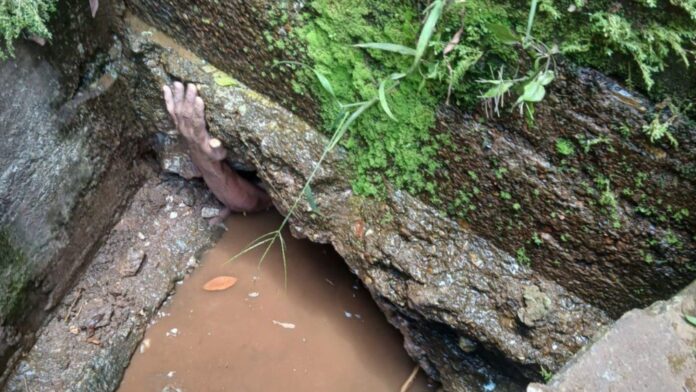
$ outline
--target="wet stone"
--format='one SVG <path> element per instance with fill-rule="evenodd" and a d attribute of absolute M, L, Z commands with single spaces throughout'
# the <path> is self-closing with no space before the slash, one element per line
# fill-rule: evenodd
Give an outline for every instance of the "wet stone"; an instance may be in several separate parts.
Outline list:
<path fill-rule="evenodd" d="M 529 327 L 536 327 L 545 317 L 551 308 L 552 303 L 549 297 L 545 294 L 536 286 L 527 286 L 524 291 L 524 300 L 525 306 L 518 311 L 518 317 L 521 322 Z"/>
<path fill-rule="evenodd" d="M 686 315 L 696 316 L 696 281 L 683 291 L 668 301 L 659 301 L 647 308 L 628 312 L 617 321 L 609 330 L 587 349 L 577 354 L 547 385 L 530 384 L 526 392 L 551 392 L 592 391 L 596 392 L 673 391 L 696 391 L 696 326 L 687 322 Z"/>
<path fill-rule="evenodd" d="M 131 277 L 137 274 L 146 258 L 144 250 L 136 248 L 129 248 L 125 257 L 121 261 L 119 265 L 119 272 L 121 276 L 126 277 Z"/>
<path fill-rule="evenodd" d="M 220 212 L 220 209 L 213 207 L 203 207 L 201 210 L 201 216 L 206 219 L 213 218 L 219 216 Z"/>
<path fill-rule="evenodd" d="M 85 330 L 91 335 L 97 329 L 107 326 L 111 319 L 113 312 L 113 308 L 111 304 L 102 299 L 96 299 L 87 303 L 83 308 L 80 314 L 79 321 L 79 325 L 80 329 Z"/>

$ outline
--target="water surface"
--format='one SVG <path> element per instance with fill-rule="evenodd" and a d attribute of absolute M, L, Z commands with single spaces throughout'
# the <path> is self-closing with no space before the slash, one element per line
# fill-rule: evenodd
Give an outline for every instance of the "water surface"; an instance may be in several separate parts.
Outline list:
<path fill-rule="evenodd" d="M 258 270 L 257 265 L 260 252 L 248 254 L 231 263 L 225 262 L 255 238 L 276 228 L 281 219 L 276 212 L 244 216 L 236 214 L 225 222 L 229 230 L 214 248 L 206 254 L 197 270 L 179 286 L 171 302 L 161 309 L 164 316 L 149 328 L 139 350 L 134 355 L 120 388 L 120 392 L 173 390 L 192 391 L 372 391 L 399 391 L 415 365 L 403 350 L 401 335 L 388 323 L 367 292 L 332 248 L 294 239 L 286 232 L 288 271 L 286 288 L 279 247 L 274 247 Z M 237 284 L 225 291 L 208 292 L 201 289 L 208 280 L 221 275 L 238 277 Z M 433 391 L 420 372 L 409 392 Z"/>

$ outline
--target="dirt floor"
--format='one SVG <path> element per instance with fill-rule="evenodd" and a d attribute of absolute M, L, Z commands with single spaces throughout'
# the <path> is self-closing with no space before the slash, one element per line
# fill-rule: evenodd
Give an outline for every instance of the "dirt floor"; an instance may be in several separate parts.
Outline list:
<path fill-rule="evenodd" d="M 6 391 L 95 391 L 114 390 L 118 385 L 133 352 L 142 338 L 148 323 L 184 276 L 197 265 L 202 251 L 211 246 L 223 230 L 219 228 L 211 228 L 202 216 L 221 207 L 200 182 L 186 182 L 179 177 L 163 175 L 148 180 L 135 196 L 119 222 L 110 233 L 93 261 L 80 279 L 53 312 L 42 329 L 37 332 L 38 339 L 34 347 L 22 358 L 12 374 L 8 375 Z"/>

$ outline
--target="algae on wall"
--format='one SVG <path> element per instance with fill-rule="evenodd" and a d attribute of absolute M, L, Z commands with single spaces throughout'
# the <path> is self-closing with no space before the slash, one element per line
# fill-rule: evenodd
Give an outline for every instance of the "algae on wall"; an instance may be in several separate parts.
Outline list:
<path fill-rule="evenodd" d="M 46 24 L 50 16 L 55 10 L 55 6 L 56 0 L 0 0 L 0 60 L 4 60 L 8 55 L 12 57 L 14 52 L 13 45 L 14 41 L 23 34 L 43 39 L 47 39 L 51 38 L 51 33 L 47 27 Z"/>
<path fill-rule="evenodd" d="M 448 135 L 432 132 L 437 106 L 448 100 L 465 111 L 473 110 L 481 101 L 481 93 L 487 89 L 480 79 L 491 79 L 492 70 L 509 80 L 522 76 L 532 68 L 535 53 L 528 53 L 502 39 L 500 29 L 508 30 L 510 36 L 523 37 L 530 10 L 528 2 L 450 1 L 431 43 L 427 65 L 392 92 L 387 99 L 396 119 L 392 120 L 377 106 L 370 109 L 354 124 L 344 145 L 349 149 L 354 191 L 367 196 L 382 195 L 385 180 L 416 194 L 427 194 L 434 202 L 439 203 L 438 190 L 433 176 L 442 166 L 436 151 L 450 144 Z M 290 82 L 297 93 L 310 93 L 319 103 L 324 128 L 330 133 L 343 112 L 337 104 L 359 102 L 376 95 L 380 79 L 408 68 L 409 56 L 381 51 L 354 48 L 355 44 L 370 42 L 391 43 L 414 48 L 421 25 L 426 2 L 359 0 L 314 0 L 301 12 L 287 2 L 271 6 L 267 12 L 272 28 L 264 32 L 265 44 L 280 53 L 302 58 L 330 81 L 334 94 L 328 93 L 309 68 L 295 66 L 297 79 Z M 668 87 L 654 80 L 675 57 L 687 65 L 693 60 L 687 52 L 696 36 L 696 20 L 691 1 L 670 4 L 666 1 L 618 5 L 612 2 L 552 1 L 539 1 L 530 35 L 536 42 L 578 64 L 590 66 L 622 78 L 629 84 L 644 88 L 655 97 L 664 97 Z M 461 28 L 458 44 L 448 54 L 443 50 Z M 515 96 L 521 94 L 521 85 L 511 90 Z"/>
<path fill-rule="evenodd" d="M 1 229 L 0 235 L 0 320 L 4 321 L 21 315 L 24 299 L 25 291 L 29 282 L 28 273 L 28 260 L 22 251 L 13 244 L 8 229 Z"/>

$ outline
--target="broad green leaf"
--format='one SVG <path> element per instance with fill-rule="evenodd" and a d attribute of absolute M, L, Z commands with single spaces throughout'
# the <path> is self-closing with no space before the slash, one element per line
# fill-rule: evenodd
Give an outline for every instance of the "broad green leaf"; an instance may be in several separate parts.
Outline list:
<path fill-rule="evenodd" d="M 410 56 L 416 56 L 416 50 L 412 48 L 397 44 L 389 43 L 363 43 L 354 45 L 355 47 L 371 49 L 376 49 L 391 52 L 397 53 Z"/>
<path fill-rule="evenodd" d="M 432 8 L 429 13 L 421 31 L 416 48 L 416 52 L 414 62 L 412 68 L 416 68 L 424 55 L 435 29 L 437 23 L 442 13 L 444 5 L 444 0 L 435 0 L 432 4 Z"/>
<path fill-rule="evenodd" d="M 518 98 L 517 103 L 528 102 L 540 102 L 545 95 L 545 89 L 542 84 L 536 80 L 529 81 L 524 87 L 523 94 Z"/>
<path fill-rule="evenodd" d="M 408 75 L 405 73 L 394 73 L 390 75 L 390 79 L 395 81 L 403 78 Z"/>
<path fill-rule="evenodd" d="M 330 95 L 335 97 L 335 94 L 330 82 L 329 81 L 324 75 L 315 69 L 312 69 L 323 88 L 327 91 Z"/>
<path fill-rule="evenodd" d="M 554 72 L 550 70 L 548 70 L 539 74 L 536 79 L 538 80 L 541 85 L 545 86 L 552 82 L 554 80 L 555 76 Z"/>
<path fill-rule="evenodd" d="M 503 96 L 513 85 L 513 82 L 507 81 L 503 81 L 498 83 L 488 90 L 482 95 L 482 98 L 494 98 Z"/>
<path fill-rule="evenodd" d="M 696 327 L 696 316 L 684 315 L 685 320 L 692 325 Z"/>
<path fill-rule="evenodd" d="M 487 29 L 492 33 L 495 38 L 502 42 L 506 44 L 513 44 L 518 42 L 519 40 L 509 28 L 509 27 L 504 25 L 495 23 L 487 24 Z"/>
<path fill-rule="evenodd" d="M 386 83 L 389 79 L 384 79 L 380 84 L 378 93 L 381 106 L 384 111 L 392 120 L 396 121 L 395 117 L 391 111 L 388 105 L 385 89 Z"/>

